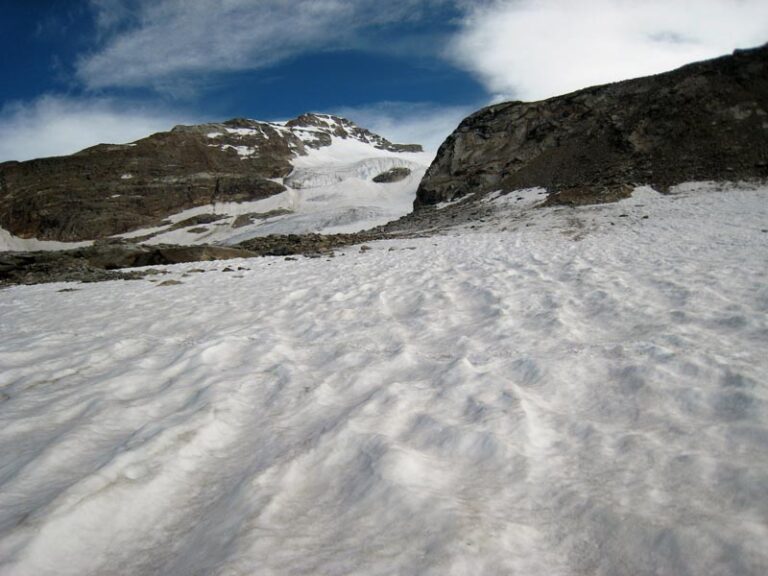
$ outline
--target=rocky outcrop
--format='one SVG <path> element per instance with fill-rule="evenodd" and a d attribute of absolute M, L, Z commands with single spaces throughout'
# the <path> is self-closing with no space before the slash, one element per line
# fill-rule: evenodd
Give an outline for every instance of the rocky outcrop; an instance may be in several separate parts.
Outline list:
<path fill-rule="evenodd" d="M 276 181 L 292 173 L 292 159 L 331 144 L 333 138 L 355 138 L 384 151 L 421 151 L 419 146 L 394 144 L 340 117 L 316 114 L 306 114 L 285 123 L 272 123 L 243 119 L 193 126 L 178 126 L 168 132 L 159 133 L 127 145 L 99 145 L 70 156 L 0 164 L 0 226 L 18 237 L 66 241 L 91 240 L 158 225 L 165 217 L 189 208 L 220 202 L 242 202 L 262 199 L 285 191 L 285 187 Z"/>
<path fill-rule="evenodd" d="M 411 173 L 410 169 L 406 167 L 394 167 L 374 177 L 371 181 L 378 183 L 392 183 L 401 181 L 408 177 Z"/>
<path fill-rule="evenodd" d="M 128 268 L 253 257 L 256 253 L 240 248 L 212 246 L 165 246 L 149 247 L 120 243 L 104 244 L 62 252 L 18 252 L 0 253 L 0 287 L 15 284 L 31 284 L 69 281 L 92 282 L 120 279 L 137 279 L 154 272 L 121 270 Z"/>
<path fill-rule="evenodd" d="M 189 246 L 169 245 L 149 246 L 111 240 L 98 243 L 92 246 L 64 251 L 10 252 L 0 253 L 0 288 L 17 284 L 32 284 L 56 282 L 95 282 L 120 279 L 137 279 L 160 272 L 152 269 L 129 270 L 135 268 L 194 262 L 265 256 L 290 256 L 303 255 L 311 257 L 333 256 L 333 250 L 378 239 L 395 237 L 382 231 L 372 231 L 359 233 L 322 235 L 318 234 L 306 234 L 272 235 L 255 238 L 231 247 L 203 245 Z"/>
<path fill-rule="evenodd" d="M 662 191 L 682 181 L 760 179 L 768 177 L 768 45 L 709 61 L 692 64 L 668 73 L 592 88 L 538 102 L 511 102 L 490 106 L 465 119 L 441 147 L 418 190 L 415 208 L 473 194 L 478 198 L 488 191 L 543 187 L 550 193 L 548 202 L 574 204 L 612 200 L 626 196 L 635 184 L 649 184 Z"/>

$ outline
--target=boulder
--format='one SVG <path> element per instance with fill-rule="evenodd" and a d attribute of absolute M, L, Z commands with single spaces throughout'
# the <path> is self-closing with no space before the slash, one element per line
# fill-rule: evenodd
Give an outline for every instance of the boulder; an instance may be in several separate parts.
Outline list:
<path fill-rule="evenodd" d="M 377 183 L 392 183 L 404 180 L 406 178 L 411 174 L 411 170 L 406 167 L 395 167 L 375 176 L 372 180 Z"/>

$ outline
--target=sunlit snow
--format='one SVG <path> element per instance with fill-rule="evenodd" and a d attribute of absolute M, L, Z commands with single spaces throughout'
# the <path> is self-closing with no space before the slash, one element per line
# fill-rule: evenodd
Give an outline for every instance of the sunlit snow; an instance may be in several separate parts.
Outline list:
<path fill-rule="evenodd" d="M 224 129 L 230 134 L 235 134 L 243 136 L 244 135 L 253 135 L 257 133 L 257 130 L 253 128 L 228 128 L 228 127 Z"/>
<path fill-rule="evenodd" d="M 244 157 L 251 157 L 256 153 L 256 149 L 254 147 L 244 146 L 239 146 L 225 144 L 220 149 L 225 150 L 231 149 L 235 150 L 239 156 Z"/>
<path fill-rule="evenodd" d="M 666 197 L 646 189 L 618 204 L 576 209 L 548 209 L 473 233 L 372 243 L 366 253 L 353 246 L 329 260 L 268 258 L 169 266 L 170 274 L 140 281 L 15 287 L 0 291 L 0 570 L 2 576 L 95 575 L 423 575 L 760 575 L 768 571 L 768 355 L 768 189 L 717 190 L 685 187 Z M 515 195 L 490 200 L 514 207 Z M 184 283 L 158 287 L 167 278 Z"/>
<path fill-rule="evenodd" d="M 93 244 L 93 241 L 71 242 L 63 242 L 57 241 L 41 240 L 34 238 L 21 238 L 0 227 L 0 252 L 5 251 L 23 251 L 46 250 L 62 250 L 76 248 Z"/>

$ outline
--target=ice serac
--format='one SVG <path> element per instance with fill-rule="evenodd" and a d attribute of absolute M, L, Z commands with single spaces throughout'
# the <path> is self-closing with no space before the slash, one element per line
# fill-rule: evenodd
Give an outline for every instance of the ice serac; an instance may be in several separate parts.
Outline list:
<path fill-rule="evenodd" d="M 416 207 L 448 201 L 473 193 L 479 199 L 485 192 L 536 187 L 547 188 L 550 203 L 577 204 L 615 200 L 628 194 L 634 184 L 649 184 L 661 190 L 686 181 L 768 178 L 768 44 L 759 48 L 736 51 L 731 55 L 686 66 L 667 73 L 587 89 L 538 102 L 508 102 L 487 107 L 465 119 L 440 148 L 417 192 Z"/>
<path fill-rule="evenodd" d="M 395 144 L 341 117 L 318 114 L 305 114 L 287 122 L 263 122 L 239 118 L 220 123 L 176 127 L 168 132 L 158 133 L 133 143 L 122 145 L 101 144 L 69 156 L 0 164 L 0 228 L 20 239 L 56 240 L 69 242 L 96 239 L 160 225 L 168 217 L 188 209 L 220 203 L 238 203 L 259 201 L 287 191 L 281 180 L 293 172 L 296 161 L 340 141 L 358 144 L 373 152 L 384 154 L 420 152 L 421 146 Z"/>
<path fill-rule="evenodd" d="M 382 183 L 386 183 L 400 181 L 409 175 L 412 169 L 418 169 L 421 165 L 410 160 L 398 157 L 382 157 L 361 160 L 350 164 L 340 165 L 331 164 L 317 168 L 313 167 L 297 168 L 284 180 L 285 184 L 295 189 L 313 188 L 331 185 L 342 182 L 350 178 L 357 178 Z"/>

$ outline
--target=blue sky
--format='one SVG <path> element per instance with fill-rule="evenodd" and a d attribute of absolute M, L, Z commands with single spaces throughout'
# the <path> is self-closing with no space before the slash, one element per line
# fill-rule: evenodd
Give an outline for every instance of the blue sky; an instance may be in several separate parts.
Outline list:
<path fill-rule="evenodd" d="M 0 161 L 68 153 L 102 141 L 125 142 L 177 124 L 221 120 L 237 116 L 269 120 L 289 118 L 306 111 L 338 112 L 394 140 L 420 142 L 433 150 L 466 114 L 489 103 L 506 99 L 540 99 L 599 83 L 652 73 L 768 41 L 768 3 L 763 0 L 403 0 L 61 0 L 0 0 Z"/>

